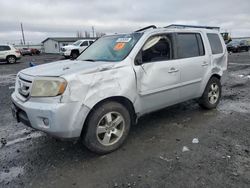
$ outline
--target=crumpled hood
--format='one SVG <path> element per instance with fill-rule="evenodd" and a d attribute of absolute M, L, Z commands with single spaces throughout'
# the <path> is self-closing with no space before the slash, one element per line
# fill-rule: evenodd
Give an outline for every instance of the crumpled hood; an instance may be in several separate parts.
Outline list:
<path fill-rule="evenodd" d="M 63 61 L 58 61 L 46 64 L 40 65 L 39 65 L 22 70 L 21 73 L 32 76 L 60 76 L 77 72 L 88 73 L 100 71 L 110 69 L 113 67 L 114 63 L 108 62 L 95 62 L 83 61 L 73 60 L 75 61 L 69 60 L 61 60 Z"/>

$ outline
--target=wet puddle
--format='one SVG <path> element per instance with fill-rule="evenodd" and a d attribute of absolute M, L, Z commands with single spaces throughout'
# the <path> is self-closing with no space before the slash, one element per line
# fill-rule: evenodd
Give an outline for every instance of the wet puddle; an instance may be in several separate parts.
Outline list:
<path fill-rule="evenodd" d="M 10 169 L 0 172 L 0 182 L 9 182 L 13 180 L 24 173 L 24 168 L 22 167 L 11 167 Z"/>
<path fill-rule="evenodd" d="M 2 86 L 13 84 L 15 83 L 16 75 L 17 74 L 10 74 L 8 75 L 0 75 L 0 85 L 4 85 Z"/>

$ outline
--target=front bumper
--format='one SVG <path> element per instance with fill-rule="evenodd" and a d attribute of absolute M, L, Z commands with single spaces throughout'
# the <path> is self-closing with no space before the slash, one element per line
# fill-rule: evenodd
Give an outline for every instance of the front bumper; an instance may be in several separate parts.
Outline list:
<path fill-rule="evenodd" d="M 64 53 L 63 51 L 63 56 L 68 57 L 70 57 L 71 53 L 71 51 L 65 51 Z"/>
<path fill-rule="evenodd" d="M 15 93 L 12 93 L 11 99 L 13 103 L 12 110 L 13 116 L 18 120 L 16 121 L 21 122 L 26 125 L 38 130 L 45 132 L 55 137 L 62 138 L 76 138 L 80 137 L 83 125 L 86 118 L 90 110 L 88 107 L 78 102 L 64 103 L 53 103 L 35 102 L 30 100 L 23 102 L 16 97 Z"/>

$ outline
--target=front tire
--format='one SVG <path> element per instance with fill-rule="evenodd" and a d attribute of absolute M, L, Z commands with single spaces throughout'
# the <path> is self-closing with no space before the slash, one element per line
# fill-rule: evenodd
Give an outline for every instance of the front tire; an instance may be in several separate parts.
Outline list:
<path fill-rule="evenodd" d="M 211 109 L 216 108 L 220 101 L 222 88 L 221 84 L 219 79 L 215 77 L 212 77 L 208 82 L 206 87 L 202 96 L 199 100 L 199 105 L 204 108 L 207 109 Z"/>
<path fill-rule="evenodd" d="M 16 63 L 16 57 L 12 55 L 10 56 L 9 56 L 6 58 L 7 62 L 7 63 L 12 64 Z"/>
<path fill-rule="evenodd" d="M 73 60 L 77 58 L 79 56 L 79 52 L 77 51 L 72 51 L 71 54 L 71 59 L 73 59 Z"/>
<path fill-rule="evenodd" d="M 100 154 L 104 154 L 109 153 L 119 148 L 125 141 L 128 135 L 130 129 L 131 123 L 131 119 L 130 114 L 124 106 L 119 103 L 115 102 L 107 102 L 102 104 L 98 107 L 92 111 L 87 121 L 87 128 L 83 137 L 83 142 L 88 149 L 96 153 Z"/>

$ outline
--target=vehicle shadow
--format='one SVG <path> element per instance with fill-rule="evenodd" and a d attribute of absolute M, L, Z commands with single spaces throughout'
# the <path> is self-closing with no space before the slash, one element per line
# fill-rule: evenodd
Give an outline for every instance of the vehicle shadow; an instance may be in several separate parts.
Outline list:
<path fill-rule="evenodd" d="M 116 151 L 102 156 L 89 151 L 80 141 L 72 142 L 74 141 L 64 141 L 58 140 L 49 136 L 45 136 L 34 140 L 31 147 L 22 154 L 22 158 L 27 161 L 27 166 L 28 172 L 24 178 L 28 181 L 28 180 L 32 174 L 36 173 L 36 178 L 33 179 L 33 182 L 39 182 L 41 177 L 46 177 L 48 173 L 54 173 L 55 169 L 63 169 L 63 171 L 59 170 L 59 174 L 55 174 L 55 176 L 59 176 L 60 173 L 63 176 L 70 172 L 80 170 L 82 165 L 85 164 L 93 165 L 93 163 L 105 165 L 110 165 L 108 161 L 118 158 L 122 159 L 131 157 L 129 155 L 137 156 L 142 145 L 148 149 L 152 147 L 152 143 L 148 142 L 152 137 L 156 136 L 163 130 L 164 138 L 175 139 L 177 134 L 180 134 L 182 131 L 175 127 L 172 131 L 173 123 L 183 123 L 185 119 L 190 118 L 193 116 L 200 116 L 208 111 L 202 109 L 193 101 L 183 103 L 178 104 L 141 117 L 136 125 L 132 126 L 127 142 L 122 147 Z M 156 139 L 156 146 L 160 140 Z M 179 131 L 175 133 L 176 129 Z"/>

